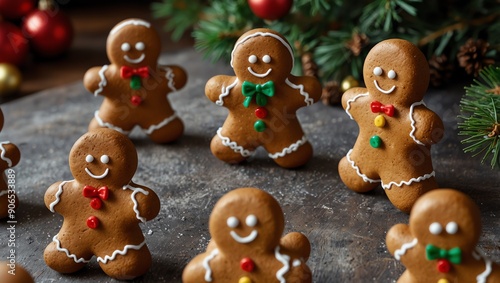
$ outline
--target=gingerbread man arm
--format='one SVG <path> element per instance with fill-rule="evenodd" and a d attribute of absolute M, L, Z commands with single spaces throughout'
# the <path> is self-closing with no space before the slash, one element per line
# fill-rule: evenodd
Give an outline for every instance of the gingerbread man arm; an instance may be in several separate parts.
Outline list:
<path fill-rule="evenodd" d="M 405 254 L 415 246 L 416 242 L 416 238 L 412 236 L 408 225 L 404 224 L 396 224 L 388 231 L 386 237 L 386 241 L 387 247 L 389 251 L 397 260 L 401 260 Z"/>
<path fill-rule="evenodd" d="M 444 126 L 442 121 L 438 115 L 424 106 L 417 106 L 413 109 L 412 122 L 414 121 L 414 127 L 415 129 L 413 133 L 416 139 L 426 145 L 430 145 L 434 144 L 438 142 L 443 138 L 444 130 Z"/>
<path fill-rule="evenodd" d="M 213 102 L 220 106 L 224 105 L 224 102 L 232 98 L 228 95 L 231 93 L 231 89 L 236 85 L 234 84 L 238 82 L 237 77 L 231 76 L 221 75 L 213 77 L 206 83 L 205 88 L 205 93 L 208 98 Z"/>
<path fill-rule="evenodd" d="M 286 252 L 284 253 L 290 254 L 296 257 L 301 258 L 305 261 L 307 261 L 310 255 L 311 248 L 310 243 L 307 237 L 301 233 L 297 232 L 291 232 L 280 239 L 280 244 Z"/>
<path fill-rule="evenodd" d="M 320 99 L 322 92 L 322 88 L 320 83 L 315 77 L 309 76 L 295 77 L 297 76 L 290 75 L 286 80 L 286 84 L 293 89 L 297 90 L 300 94 L 289 98 L 293 100 L 293 105 L 304 106 L 304 105 L 308 106 L 312 105 Z"/>
<path fill-rule="evenodd" d="M 160 210 L 160 202 L 159 198 L 156 193 L 152 190 L 144 186 L 135 184 L 131 182 L 126 188 L 133 190 L 131 197 L 133 204 L 133 208 L 136 214 L 137 218 L 143 222 L 148 221 L 156 217 Z"/>
<path fill-rule="evenodd" d="M 207 265 L 211 263 L 206 261 L 207 257 L 210 257 L 210 252 L 206 251 L 208 252 L 197 255 L 193 260 L 191 260 L 188 264 L 183 270 L 182 279 L 182 283 L 197 283 L 206 282 L 205 277 L 207 272 L 204 266 L 205 261 Z"/>
<path fill-rule="evenodd" d="M 356 103 L 355 103 L 357 99 L 361 97 L 364 94 L 368 94 L 368 90 L 366 88 L 356 87 L 357 88 L 352 88 L 346 91 L 342 96 L 342 101 L 341 99 L 342 106 L 346 111 L 350 117 L 352 119 L 353 119 L 352 115 L 353 113 L 352 109 L 357 107 Z"/>
<path fill-rule="evenodd" d="M 104 87 L 104 85 L 102 85 L 102 78 L 103 74 L 102 73 L 102 68 L 104 67 L 93 67 L 87 71 L 84 76 L 83 83 L 86 89 L 90 92 L 95 95 L 96 91 L 102 87 Z M 102 94 L 102 92 L 101 92 L 97 94 Z"/>
<path fill-rule="evenodd" d="M 61 193 L 59 193 L 60 189 L 61 184 L 62 185 L 63 181 L 58 181 L 50 186 L 45 193 L 44 198 L 44 202 L 46 206 L 50 211 L 55 212 L 56 210 L 57 205 L 59 202 Z"/>
<path fill-rule="evenodd" d="M 184 69 L 179 66 L 175 65 L 162 65 L 160 67 L 164 73 L 165 78 L 166 78 L 165 82 L 167 85 L 168 89 L 170 89 L 172 93 L 184 87 L 187 81 L 187 74 Z"/>
<path fill-rule="evenodd" d="M 0 144 L 0 169 L 3 171 L 18 164 L 20 160 L 20 152 L 17 146 L 9 142 L 3 142 L 1 143 Z"/>

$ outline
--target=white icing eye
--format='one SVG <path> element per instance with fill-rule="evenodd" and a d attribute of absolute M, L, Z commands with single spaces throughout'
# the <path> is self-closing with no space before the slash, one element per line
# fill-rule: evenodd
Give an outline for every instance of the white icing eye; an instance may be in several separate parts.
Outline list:
<path fill-rule="evenodd" d="M 442 232 L 442 228 L 441 224 L 440 224 L 436 222 L 432 223 L 429 227 L 429 230 L 431 234 L 436 235 L 440 234 Z"/>
<path fill-rule="evenodd" d="M 142 42 L 137 42 L 135 45 L 135 49 L 139 51 L 143 51 L 145 48 L 145 44 Z"/>
<path fill-rule="evenodd" d="M 251 55 L 250 57 L 249 55 L 248 61 L 253 64 L 257 62 L 257 56 L 255 55 Z"/>
<path fill-rule="evenodd" d="M 247 226 L 252 227 L 254 227 L 257 223 L 257 217 L 254 215 L 248 215 L 246 219 L 246 222 Z"/>
<path fill-rule="evenodd" d="M 107 164 L 110 160 L 108 155 L 102 155 L 100 159 L 101 162 L 105 164 Z"/>
<path fill-rule="evenodd" d="M 131 47 L 130 44 L 125 42 L 125 44 L 124 42 L 121 46 L 121 50 L 125 52 L 130 51 Z"/>
<path fill-rule="evenodd" d="M 90 155 L 87 155 L 85 159 L 87 163 L 89 163 L 93 162 L 94 158 L 93 156 L 89 154 Z"/>
<path fill-rule="evenodd" d="M 457 233 L 458 229 L 458 224 L 455 222 L 449 222 L 446 226 L 446 231 L 448 234 L 452 234 L 452 235 Z"/>
<path fill-rule="evenodd" d="M 388 73 L 388 78 L 390 79 L 394 79 L 396 76 L 396 72 L 394 70 L 390 70 Z"/>
<path fill-rule="evenodd" d="M 228 227 L 232 228 L 236 228 L 239 224 L 239 221 L 236 217 L 232 216 L 227 219 L 227 223 Z"/>
<path fill-rule="evenodd" d="M 382 68 L 378 67 L 375 67 L 373 71 L 374 75 L 379 76 L 381 75 L 383 71 Z"/>
<path fill-rule="evenodd" d="M 271 57 L 268 55 L 264 55 L 262 58 L 263 62 L 266 63 L 270 63 L 271 61 Z"/>

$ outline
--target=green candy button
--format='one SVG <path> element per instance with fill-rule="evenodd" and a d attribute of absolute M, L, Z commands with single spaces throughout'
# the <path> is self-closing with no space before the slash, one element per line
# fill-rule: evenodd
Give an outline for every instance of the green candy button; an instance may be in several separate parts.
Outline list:
<path fill-rule="evenodd" d="M 370 145 L 374 148 L 378 148 L 382 145 L 382 141 L 380 137 L 376 135 L 370 138 Z"/>
<path fill-rule="evenodd" d="M 136 90 L 140 89 L 141 87 L 141 78 L 138 76 L 132 76 L 131 78 L 130 85 L 131 89 Z"/>
<path fill-rule="evenodd" d="M 260 120 L 259 120 L 257 121 L 256 121 L 254 125 L 254 129 L 258 132 L 262 132 L 265 131 L 266 127 L 266 125 L 264 121 Z"/>

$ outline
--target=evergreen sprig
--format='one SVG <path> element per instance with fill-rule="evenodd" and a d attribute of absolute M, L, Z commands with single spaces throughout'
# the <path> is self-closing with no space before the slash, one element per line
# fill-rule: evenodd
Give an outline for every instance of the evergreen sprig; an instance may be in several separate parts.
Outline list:
<path fill-rule="evenodd" d="M 469 136 L 461 142 L 467 145 L 464 149 L 464 152 L 470 152 L 476 155 L 483 154 L 482 162 L 490 158 L 490 164 L 492 168 L 499 167 L 500 163 L 499 155 L 500 153 L 500 67 L 489 66 L 481 71 L 479 75 L 480 80 L 475 80 L 471 86 L 465 88 L 466 92 L 460 103 L 461 113 L 459 117 L 464 121 L 459 123 L 460 135 Z"/>

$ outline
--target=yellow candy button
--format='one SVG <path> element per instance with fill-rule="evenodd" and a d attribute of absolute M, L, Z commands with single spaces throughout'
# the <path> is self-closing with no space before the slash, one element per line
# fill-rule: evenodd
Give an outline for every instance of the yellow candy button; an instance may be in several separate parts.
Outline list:
<path fill-rule="evenodd" d="M 449 283 L 449 281 L 447 279 L 443 278 L 437 281 L 439 282 L 436 283 Z"/>
<path fill-rule="evenodd" d="M 252 283 L 252 280 L 248 277 L 245 276 L 245 277 L 240 278 L 238 282 L 239 283 Z"/>
<path fill-rule="evenodd" d="M 386 122 L 385 117 L 383 115 L 379 115 L 375 117 L 374 122 L 375 126 L 380 127 L 384 127 Z"/>

